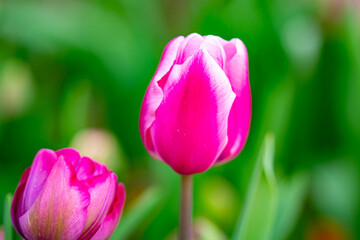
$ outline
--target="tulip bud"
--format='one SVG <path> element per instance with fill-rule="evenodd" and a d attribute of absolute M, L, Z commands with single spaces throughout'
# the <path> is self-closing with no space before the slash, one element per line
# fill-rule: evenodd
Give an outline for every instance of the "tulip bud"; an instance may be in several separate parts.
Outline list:
<path fill-rule="evenodd" d="M 11 212 L 13 224 L 19 235 L 25 239 L 43 239 L 47 240 L 60 239 L 93 239 L 108 239 L 111 235 L 119 221 L 125 201 L 125 190 L 123 184 L 118 184 L 116 175 L 110 171 L 103 165 L 96 162 L 87 157 L 81 157 L 76 150 L 68 148 L 55 151 L 44 149 L 39 151 L 36 156 L 31 167 L 25 170 L 15 192 L 11 208 Z"/>
<path fill-rule="evenodd" d="M 152 156 L 167 163 L 179 174 L 186 175 L 203 172 L 215 164 L 220 164 L 235 158 L 243 148 L 249 132 L 251 112 L 251 96 L 248 75 L 248 58 L 245 45 L 238 39 L 226 41 L 216 36 L 207 36 L 203 37 L 197 34 L 191 34 L 185 38 L 181 36 L 174 39 L 166 46 L 157 70 L 146 92 L 140 114 L 140 134 L 146 148 Z"/>

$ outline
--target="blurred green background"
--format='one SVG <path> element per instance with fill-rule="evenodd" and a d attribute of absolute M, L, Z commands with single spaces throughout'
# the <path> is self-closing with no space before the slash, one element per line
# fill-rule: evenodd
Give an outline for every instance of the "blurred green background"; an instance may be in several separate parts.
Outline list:
<path fill-rule="evenodd" d="M 360 98 L 360 2 L 347 0 L 235 0 L 231 1 L 211 0 L 105 0 L 21 1 L 0 1 L 0 205 L 2 207 L 6 193 L 13 193 L 24 169 L 30 166 L 37 151 L 42 148 L 58 149 L 71 146 L 79 149 L 82 155 L 89 155 L 108 164 L 126 185 L 127 197 L 123 221 L 127 239 L 173 239 L 178 221 L 179 177 L 166 165 L 150 158 L 143 146 L 138 131 L 139 110 L 146 88 L 154 73 L 164 47 L 174 37 L 197 32 L 203 35 L 218 35 L 225 39 L 240 38 L 248 48 L 253 108 L 251 131 L 246 146 L 238 158 L 231 162 L 195 176 L 194 215 L 197 230 L 203 239 L 226 239 L 232 236 L 236 223 L 265 133 L 271 130 L 275 136 L 274 166 L 278 191 L 278 208 L 287 216 L 275 221 L 274 239 L 360 239 Z M 262 208 L 268 203 L 267 194 L 257 198 L 253 215 L 262 220 Z M 2 225 L 4 212 L 0 207 L 0 225 Z"/>

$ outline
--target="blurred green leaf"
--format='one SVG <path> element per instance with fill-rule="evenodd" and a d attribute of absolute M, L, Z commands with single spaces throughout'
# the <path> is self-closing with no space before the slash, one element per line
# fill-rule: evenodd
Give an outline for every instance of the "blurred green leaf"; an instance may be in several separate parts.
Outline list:
<path fill-rule="evenodd" d="M 4 227 L 6 240 L 11 240 L 12 238 L 12 227 L 11 214 L 11 210 L 12 194 L 8 194 L 5 196 L 4 207 Z"/>
<path fill-rule="evenodd" d="M 304 173 L 294 175 L 290 180 L 286 179 L 279 181 L 276 179 L 273 167 L 275 143 L 274 142 L 274 136 L 268 132 L 262 145 L 247 191 L 245 200 L 233 238 L 234 240 L 243 239 L 255 240 L 274 239 L 278 240 L 282 239 L 286 239 L 297 220 L 304 201 L 308 184 L 309 176 Z"/>
<path fill-rule="evenodd" d="M 267 133 L 259 154 L 257 160 L 248 188 L 245 199 L 234 234 L 233 238 L 234 240 L 243 239 L 255 240 L 270 239 L 272 226 L 274 221 L 277 205 L 278 194 L 277 185 L 273 168 L 274 152 L 274 137 L 271 133 Z"/>
<path fill-rule="evenodd" d="M 286 239 L 294 226 L 299 217 L 305 198 L 308 189 L 309 179 L 309 175 L 305 173 L 298 173 L 288 180 L 279 181 L 279 192 L 278 211 L 275 220 L 274 227 L 272 232 L 273 239 L 281 240 L 282 239 Z"/>
<path fill-rule="evenodd" d="M 292 62 L 295 70 L 297 70 L 300 75 L 306 75 L 312 72 L 315 68 L 319 57 L 322 44 L 322 35 L 320 26 L 318 22 L 314 19 L 304 14 L 299 14 L 299 16 L 292 17 L 285 21 L 284 25 L 281 32 L 281 38 L 284 49 Z"/>
<path fill-rule="evenodd" d="M 94 121 L 95 116 L 91 115 L 94 108 L 92 100 L 94 97 L 92 93 L 93 87 L 89 80 L 79 80 L 81 81 L 76 81 L 68 87 L 65 92 L 61 111 L 61 119 L 60 124 L 61 128 L 61 132 L 67 139 L 71 139 L 77 132 L 91 126 L 91 121 Z"/>
<path fill-rule="evenodd" d="M 121 219 L 119 224 L 113 235 L 110 239 L 113 240 L 124 239 L 128 239 L 134 231 L 162 201 L 160 201 L 164 199 L 164 191 L 161 191 L 159 188 L 153 187 L 145 191 L 134 204 L 128 213 Z"/>
<path fill-rule="evenodd" d="M 53 2 L 42 3 L 31 1 L 21 1 L 19 2 L 7 2 L 4 6 L 4 10 L 1 16 L 0 27 L 0 35 L 6 38 L 15 39 L 36 52 L 52 53 L 57 53 L 69 49 L 76 50 L 80 52 L 86 53 L 87 58 L 95 56 L 117 79 L 124 81 L 130 79 L 139 73 L 131 69 L 135 69 L 139 61 L 142 61 L 141 54 L 136 45 L 136 39 L 132 38 L 132 31 L 126 23 L 126 20 L 98 4 L 94 3 L 79 1 L 74 1 L 60 5 Z M 128 80 L 125 84 L 132 84 Z"/>
<path fill-rule="evenodd" d="M 319 211 L 324 215 L 332 217 L 349 229 L 353 227 L 357 230 L 358 226 L 355 221 L 354 215 L 353 213 L 357 211 L 360 198 L 360 181 L 359 172 L 355 165 L 352 161 L 344 160 L 340 160 L 338 161 L 330 161 L 323 164 L 314 169 L 312 176 L 312 189 L 311 193 L 313 202 Z"/>
<path fill-rule="evenodd" d="M 348 119 L 348 125 L 351 129 L 351 133 L 357 134 L 357 139 L 360 139 L 360 107 L 359 109 L 360 95 L 359 93 L 360 89 L 360 48 L 359 43 L 360 39 L 359 16 L 359 10 L 353 8 L 349 5 L 346 9 L 345 19 L 344 36 L 346 40 L 347 51 L 352 61 L 349 63 L 353 65 L 349 70 L 350 72 L 347 94 L 345 95 L 347 99 L 346 108 L 345 106 L 346 111 L 345 113 Z"/>

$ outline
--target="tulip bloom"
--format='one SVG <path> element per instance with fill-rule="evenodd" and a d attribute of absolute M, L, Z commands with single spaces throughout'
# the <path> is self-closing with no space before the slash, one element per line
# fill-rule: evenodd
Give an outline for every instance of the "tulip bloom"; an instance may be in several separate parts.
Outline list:
<path fill-rule="evenodd" d="M 76 150 L 68 148 L 55 151 L 44 149 L 38 152 L 31 167 L 25 170 L 14 195 L 11 210 L 13 224 L 19 235 L 25 239 L 39 239 L 43 240 L 66 239 L 72 240 L 79 239 L 108 239 L 111 235 L 119 221 L 125 201 L 125 190 L 123 184 L 118 184 L 116 175 L 103 165 L 96 162 L 87 157 L 81 157 Z"/>
<path fill-rule="evenodd" d="M 197 34 L 191 34 L 185 38 L 181 36 L 174 39 L 166 46 L 157 70 L 146 92 L 140 114 L 140 129 L 141 137 L 146 148 L 152 156 L 166 163 L 181 175 L 188 175 L 203 172 L 212 166 L 224 163 L 236 157 L 243 148 L 249 132 L 251 113 L 251 97 L 248 73 L 248 59 L 246 47 L 240 39 L 234 39 L 227 41 L 215 36 L 207 36 L 203 37 Z"/>

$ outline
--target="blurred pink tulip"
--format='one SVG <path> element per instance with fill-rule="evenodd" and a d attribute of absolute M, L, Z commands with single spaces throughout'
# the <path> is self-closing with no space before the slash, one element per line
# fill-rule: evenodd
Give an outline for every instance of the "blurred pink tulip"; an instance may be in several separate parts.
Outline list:
<path fill-rule="evenodd" d="M 152 156 L 167 163 L 179 174 L 186 175 L 203 172 L 215 164 L 220 164 L 235 158 L 243 148 L 249 132 L 251 113 L 251 95 L 248 74 L 248 59 L 246 47 L 241 40 L 237 39 L 226 41 L 216 36 L 201 36 L 197 34 L 191 34 L 185 38 L 181 36 L 174 39 L 166 46 L 157 70 L 146 92 L 140 114 L 140 129 L 141 137 L 146 148 Z"/>
<path fill-rule="evenodd" d="M 5 235 L 3 230 L 0 226 L 0 240 L 4 240 L 5 239 Z"/>
<path fill-rule="evenodd" d="M 76 150 L 68 148 L 55 151 L 44 149 L 39 151 L 36 156 L 31 167 L 25 170 L 14 195 L 11 209 L 12 221 L 17 232 L 25 239 L 39 239 L 43 240 L 64 239 L 74 240 L 79 239 L 108 239 L 118 224 L 123 209 L 125 198 L 125 190 L 123 184 L 118 184 L 116 175 L 110 171 L 103 165 L 96 162 L 87 157 L 81 157 Z"/>

